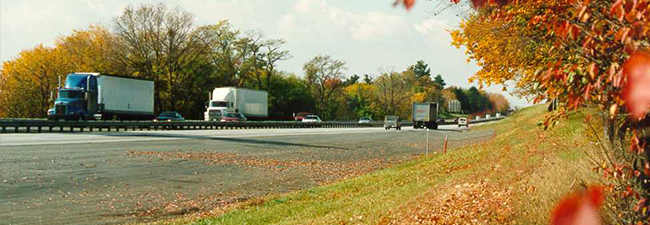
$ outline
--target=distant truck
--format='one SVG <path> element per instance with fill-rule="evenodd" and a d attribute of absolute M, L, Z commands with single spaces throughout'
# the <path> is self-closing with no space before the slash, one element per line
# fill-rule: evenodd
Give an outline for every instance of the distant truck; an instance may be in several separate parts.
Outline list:
<path fill-rule="evenodd" d="M 57 98 L 54 103 L 54 107 L 48 110 L 48 119 L 52 120 L 63 119 L 72 119 L 76 120 L 95 119 L 146 120 L 154 118 L 154 81 L 145 79 L 115 75 L 102 74 L 98 73 L 85 73 L 73 73 L 66 76 L 64 87 L 59 87 Z"/>
<path fill-rule="evenodd" d="M 241 113 L 249 119 L 258 120 L 268 118 L 268 94 L 266 91 L 254 90 L 244 88 L 232 87 L 222 87 L 220 88 L 215 88 L 209 96 L 209 101 L 206 106 L 206 110 L 204 113 L 204 119 L 207 121 L 220 120 L 226 113 L 233 112 Z"/>
<path fill-rule="evenodd" d="M 413 103 L 412 113 L 412 117 L 414 129 L 419 129 L 425 127 L 429 129 L 438 129 L 438 122 L 437 124 L 438 116 L 438 103 L 429 102 L 427 103 Z"/>

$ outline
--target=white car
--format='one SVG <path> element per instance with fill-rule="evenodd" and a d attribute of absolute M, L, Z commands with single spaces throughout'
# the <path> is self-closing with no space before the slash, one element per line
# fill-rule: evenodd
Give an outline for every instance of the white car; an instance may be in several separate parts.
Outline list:
<path fill-rule="evenodd" d="M 307 123 L 319 123 L 323 121 L 316 115 L 308 115 L 306 116 L 302 119 L 302 122 Z"/>
<path fill-rule="evenodd" d="M 463 126 L 468 127 L 468 122 L 467 118 L 459 118 L 458 121 L 458 127 L 462 127 Z"/>
<path fill-rule="evenodd" d="M 373 122 L 373 120 L 371 118 L 367 117 L 363 117 L 359 119 L 358 123 L 361 124 L 367 124 Z"/>
<path fill-rule="evenodd" d="M 390 115 L 392 116 L 385 116 L 384 125 L 385 130 L 391 130 L 389 129 L 394 128 L 397 130 L 401 130 L 401 122 L 398 116 Z"/>

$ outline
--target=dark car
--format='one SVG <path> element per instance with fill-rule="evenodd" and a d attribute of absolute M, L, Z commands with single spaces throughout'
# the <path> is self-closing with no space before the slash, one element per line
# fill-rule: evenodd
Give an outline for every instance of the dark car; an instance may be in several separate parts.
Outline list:
<path fill-rule="evenodd" d="M 186 120 L 177 112 L 173 111 L 168 111 L 161 113 L 159 116 L 154 119 L 154 121 L 182 121 Z"/>
<path fill-rule="evenodd" d="M 294 118 L 295 121 L 302 121 L 306 116 L 311 115 L 312 115 L 312 113 L 306 112 L 301 112 L 297 114 Z"/>
<path fill-rule="evenodd" d="M 222 116 L 221 122 L 236 122 L 247 121 L 247 119 L 243 114 L 239 113 L 226 113 L 226 114 L 223 118 Z"/>

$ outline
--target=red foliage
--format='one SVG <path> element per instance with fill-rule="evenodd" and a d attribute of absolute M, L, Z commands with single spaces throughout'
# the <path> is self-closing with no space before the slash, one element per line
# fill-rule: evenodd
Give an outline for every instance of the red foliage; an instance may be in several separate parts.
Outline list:
<path fill-rule="evenodd" d="M 633 118 L 638 119 L 642 118 L 650 107 L 650 81 L 650 53 L 646 50 L 639 50 L 632 54 L 630 58 L 624 63 L 623 74 L 628 77 L 623 92 L 623 98 L 625 99 L 626 105 Z"/>
<path fill-rule="evenodd" d="M 491 4 L 504 5 L 510 2 L 508 1 L 510 0 L 471 0 L 472 6 L 475 8 L 479 8 L 484 6 L 488 4 Z M 460 1 L 458 0 L 452 0 L 452 2 L 457 3 Z"/>
<path fill-rule="evenodd" d="M 404 5 L 404 7 L 408 10 L 410 10 L 413 6 L 415 2 L 415 0 L 396 0 L 393 5 L 394 6 L 396 6 L 400 4 Z"/>
<path fill-rule="evenodd" d="M 571 225 L 575 224 L 590 225 L 597 225 L 601 224 L 598 214 L 598 209 L 602 206 L 604 199 L 603 187 L 590 187 L 586 192 L 569 195 L 564 197 L 561 201 L 555 208 L 553 211 L 551 225 Z"/>

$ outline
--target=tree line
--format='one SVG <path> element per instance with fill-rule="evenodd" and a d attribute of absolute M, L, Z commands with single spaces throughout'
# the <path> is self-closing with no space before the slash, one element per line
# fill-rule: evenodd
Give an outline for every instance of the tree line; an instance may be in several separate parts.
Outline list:
<path fill-rule="evenodd" d="M 269 115 L 271 119 L 290 119 L 293 114 L 299 112 L 309 112 L 320 115 L 327 120 L 353 120 L 363 116 L 382 118 L 386 115 L 397 115 L 403 118 L 410 118 L 411 103 L 416 102 L 436 101 L 446 104 L 447 100 L 459 100 L 467 113 L 490 111 L 506 111 L 510 106 L 501 94 L 489 94 L 474 87 L 467 90 L 456 87 L 447 87 L 441 75 L 432 78 L 429 67 L 424 61 L 420 61 L 400 72 L 384 70 L 374 78 L 366 73 L 362 79 L 359 75 L 346 76 L 346 62 L 327 55 L 317 55 L 304 63 L 302 76 L 277 69 L 278 62 L 291 58 L 291 54 L 282 48 L 285 43 L 283 39 L 266 38 L 261 32 L 253 31 L 246 32 L 236 29 L 226 20 L 210 25 L 198 26 L 193 23 L 194 15 L 178 7 L 170 8 L 163 4 L 147 4 L 136 6 L 127 6 L 119 16 L 115 17 L 109 27 L 91 26 L 85 30 L 75 30 L 72 34 L 58 38 L 53 47 L 39 45 L 21 52 L 11 60 L 3 62 L 0 72 L 0 117 L 27 118 L 43 118 L 53 103 L 60 78 L 75 71 L 87 71 L 134 76 L 154 80 L 156 89 L 154 99 L 156 112 L 171 110 L 178 111 L 187 118 L 201 119 L 209 93 L 216 87 L 232 86 L 269 91 Z"/>

